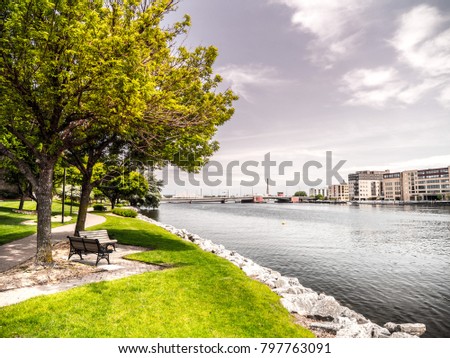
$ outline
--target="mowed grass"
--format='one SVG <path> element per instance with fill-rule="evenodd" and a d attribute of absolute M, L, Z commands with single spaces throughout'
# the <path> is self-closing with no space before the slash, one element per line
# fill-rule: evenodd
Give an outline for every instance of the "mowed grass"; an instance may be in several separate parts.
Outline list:
<path fill-rule="evenodd" d="M 19 205 L 19 201 L 11 200 L 6 201 L 0 201 L 0 246 L 18 239 L 26 237 L 35 233 L 36 229 L 36 225 L 23 225 L 22 222 L 29 220 L 37 220 L 37 215 L 29 215 L 19 214 L 12 211 L 14 209 L 18 209 Z M 52 215 L 61 215 L 62 209 L 62 204 L 58 201 L 54 201 L 52 205 Z M 36 210 L 36 203 L 32 201 L 25 201 L 24 210 Z M 68 216 L 70 212 L 70 208 L 66 203 L 65 208 L 65 216 Z M 64 223 L 68 224 L 76 222 L 76 215 L 72 215 L 72 220 Z M 52 223 L 52 227 L 62 226 L 62 223 Z M 75 213 L 78 208 L 74 208 Z"/>
<path fill-rule="evenodd" d="M 203 337 L 313 337 L 312 333 L 294 323 L 292 318 L 279 302 L 279 297 L 264 285 L 249 278 L 237 267 L 225 260 L 201 250 L 193 244 L 184 241 L 160 228 L 137 219 L 106 216 L 107 222 L 91 229 L 107 229 L 120 243 L 151 247 L 152 250 L 132 255 L 130 259 L 171 267 L 161 271 L 150 272 L 114 281 L 91 284 L 53 295 L 37 297 L 16 305 L 0 308 L 0 337 Z"/>

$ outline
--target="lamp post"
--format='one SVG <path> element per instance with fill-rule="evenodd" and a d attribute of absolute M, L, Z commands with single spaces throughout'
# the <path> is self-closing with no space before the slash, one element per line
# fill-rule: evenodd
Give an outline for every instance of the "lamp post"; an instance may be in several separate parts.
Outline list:
<path fill-rule="evenodd" d="M 66 176 L 66 168 L 64 168 L 63 181 L 62 201 L 62 216 L 61 223 L 64 223 L 65 205 L 65 194 Z"/>
<path fill-rule="evenodd" d="M 71 185 L 70 192 L 70 215 L 71 217 L 73 213 L 72 208 L 73 210 L 73 185 Z"/>

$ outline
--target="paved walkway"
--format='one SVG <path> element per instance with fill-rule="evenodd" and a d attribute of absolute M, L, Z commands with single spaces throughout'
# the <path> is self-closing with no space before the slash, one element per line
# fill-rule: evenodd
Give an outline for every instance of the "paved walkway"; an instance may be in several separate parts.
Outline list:
<path fill-rule="evenodd" d="M 36 254 L 37 241 L 36 240 L 36 234 L 34 234 L 25 238 L 0 246 L 0 272 L 6 271 L 13 267 L 22 263 L 32 257 Z M 75 224 L 69 224 L 52 229 L 52 241 L 55 242 L 60 241 L 73 234 L 75 230 Z M 107 220 L 102 216 L 95 215 L 88 213 L 86 221 L 86 227 L 90 227 L 104 222 Z"/>
<path fill-rule="evenodd" d="M 81 276 L 74 274 L 73 277 L 67 277 L 58 282 L 39 284 L 0 291 L 0 307 L 6 306 L 18 303 L 33 297 L 52 294 L 90 283 L 115 280 L 147 272 L 163 270 L 163 266 L 147 264 L 142 262 L 124 259 L 124 256 L 135 253 L 141 252 L 147 250 L 144 248 L 125 245 L 116 245 L 117 250 L 110 254 L 110 260 L 111 264 L 109 266 L 104 259 L 99 263 L 98 267 L 95 267 L 96 259 L 95 255 L 84 256 L 84 260 L 81 260 L 74 256 L 70 261 L 82 263 L 91 266 L 95 271 Z"/>

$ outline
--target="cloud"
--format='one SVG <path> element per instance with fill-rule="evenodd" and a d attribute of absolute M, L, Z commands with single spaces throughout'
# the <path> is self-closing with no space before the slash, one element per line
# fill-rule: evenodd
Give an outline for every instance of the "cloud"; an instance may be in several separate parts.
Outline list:
<path fill-rule="evenodd" d="M 427 5 L 421 5 L 414 8 L 400 17 L 399 22 L 399 27 L 390 43 L 398 53 L 399 60 L 413 68 L 431 76 L 450 75 L 450 37 L 449 18 L 441 14 L 438 9 Z"/>
<path fill-rule="evenodd" d="M 345 103 L 349 105 L 365 105 L 377 108 L 383 108 L 389 101 L 398 96 L 407 85 L 404 81 L 401 80 L 397 70 L 393 68 L 385 67 L 381 67 L 373 69 L 357 69 L 349 72 L 343 76 L 341 90 L 350 94 L 350 99 Z"/>
<path fill-rule="evenodd" d="M 224 79 L 226 81 L 230 83 L 233 90 L 240 96 L 250 102 L 252 102 L 252 97 L 250 92 L 253 92 L 250 87 L 262 87 L 273 86 L 281 83 L 284 81 L 278 78 L 276 69 L 266 66 L 257 64 L 241 65 L 236 65 L 232 64 L 218 68 L 217 71 Z"/>
<path fill-rule="evenodd" d="M 345 103 L 349 105 L 360 105 L 381 108 L 389 106 L 405 106 L 415 104 L 431 93 L 437 94 L 442 86 L 450 87 L 450 28 L 449 30 L 450 17 L 444 15 L 436 8 L 426 5 L 421 5 L 413 8 L 399 17 L 397 29 L 389 43 L 396 51 L 398 58 L 398 62 L 388 67 L 381 67 L 369 69 L 357 69 L 349 72 L 343 76 L 341 81 L 342 85 L 341 90 L 351 96 Z M 442 90 L 437 100 L 444 107 L 450 107 L 449 90 Z"/>
<path fill-rule="evenodd" d="M 440 104 L 444 107 L 450 109 L 450 84 L 449 86 L 445 87 L 442 91 L 437 99 Z"/>
<path fill-rule="evenodd" d="M 361 31 L 364 26 L 361 16 L 370 5 L 371 1 L 347 0 L 271 0 L 272 3 L 278 3 L 290 7 L 294 12 L 291 20 L 293 25 L 302 31 L 314 35 L 314 40 L 309 46 L 312 53 L 310 57 L 313 62 L 322 64 L 327 68 L 333 67 L 333 63 L 347 56 L 352 53 L 358 41 Z"/>
<path fill-rule="evenodd" d="M 350 94 L 350 99 L 345 103 L 349 105 L 363 105 L 378 108 L 383 108 L 389 105 L 410 105 L 416 103 L 429 92 L 433 90 L 445 82 L 445 79 L 439 78 L 428 78 L 416 83 L 411 84 L 407 81 L 402 79 L 398 70 L 392 67 L 380 67 L 372 69 L 357 69 L 349 72 L 343 76 L 342 81 L 341 91 Z"/>

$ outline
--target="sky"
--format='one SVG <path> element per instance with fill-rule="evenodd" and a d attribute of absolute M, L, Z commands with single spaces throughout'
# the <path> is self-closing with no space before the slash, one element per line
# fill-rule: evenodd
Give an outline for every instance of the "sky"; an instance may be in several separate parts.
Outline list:
<path fill-rule="evenodd" d="M 177 185 L 170 175 L 163 193 L 182 195 L 203 195 L 264 193 L 266 189 L 262 162 L 269 152 L 274 165 L 270 169 L 270 178 L 274 181 L 270 192 L 281 191 L 290 194 L 298 190 L 308 190 L 310 180 L 323 180 L 317 187 L 326 187 L 326 153 L 331 152 L 330 166 L 346 181 L 348 174 L 360 170 L 389 170 L 393 172 L 410 169 L 450 167 L 450 1 L 377 0 L 181 0 L 176 12 L 170 15 L 168 21 L 179 19 L 185 14 L 191 15 L 192 26 L 182 45 L 191 48 L 214 45 L 220 53 L 213 70 L 224 78 L 220 90 L 230 88 L 241 97 L 234 105 L 236 114 L 219 129 L 216 136 L 221 148 L 211 159 L 226 168 L 232 162 L 256 161 L 260 164 L 250 168 L 258 174 L 259 182 L 251 187 L 241 185 L 243 180 L 249 181 L 253 177 L 244 174 L 241 167 L 234 167 L 227 186 L 225 176 L 216 175 L 221 185 L 206 185 L 202 179 L 200 185 Z M 294 172 L 300 172 L 302 180 L 306 172 L 304 166 L 312 161 L 306 180 L 293 184 Z M 282 161 L 292 162 L 292 166 L 279 167 Z M 333 183 L 341 180 L 334 175 Z"/>

